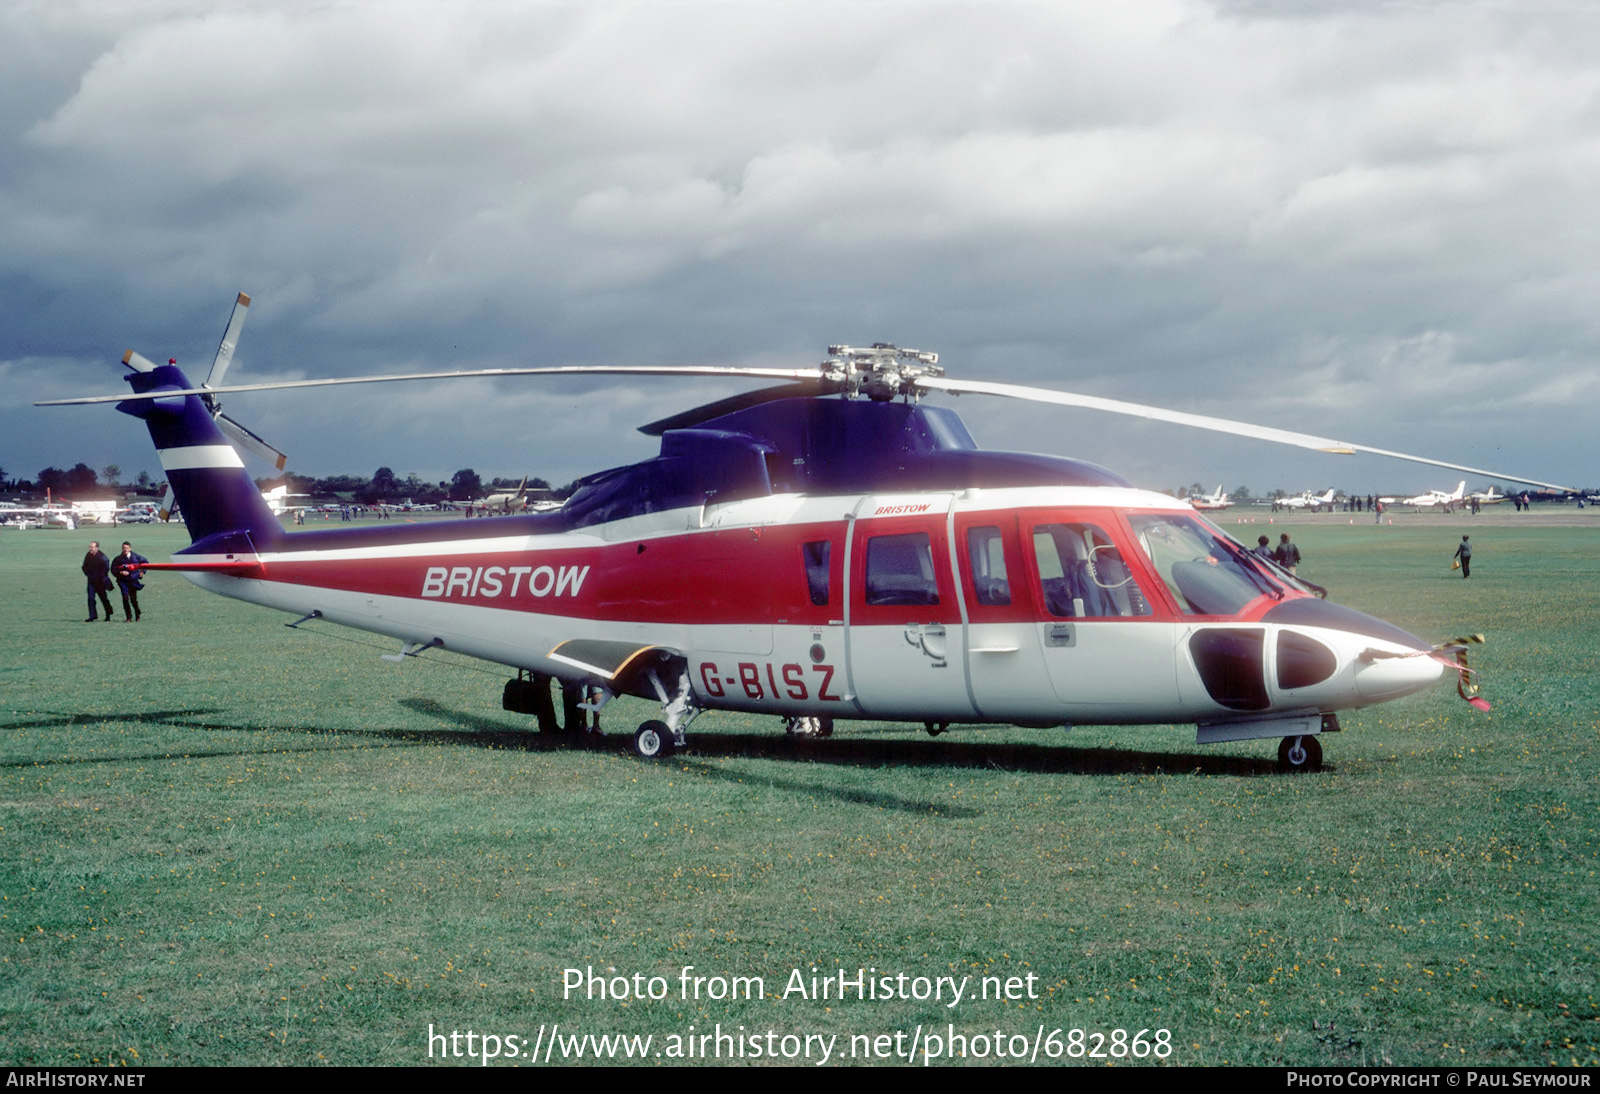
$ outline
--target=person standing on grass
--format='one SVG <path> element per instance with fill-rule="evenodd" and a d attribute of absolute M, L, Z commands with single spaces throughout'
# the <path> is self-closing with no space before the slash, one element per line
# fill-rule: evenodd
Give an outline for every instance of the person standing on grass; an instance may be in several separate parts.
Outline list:
<path fill-rule="evenodd" d="M 88 617 L 85 622 L 97 621 L 96 602 L 97 595 L 104 608 L 106 621 L 112 621 L 112 608 L 107 594 L 111 587 L 111 581 L 109 576 L 110 562 L 106 555 L 99 550 L 98 542 L 91 542 L 81 567 L 86 579 L 88 606 Z"/>
<path fill-rule="evenodd" d="M 1463 535 L 1454 556 L 1459 561 L 1463 579 L 1470 578 L 1470 567 L 1472 552 L 1468 535 Z"/>
<path fill-rule="evenodd" d="M 1274 553 L 1274 558 L 1277 564 L 1291 574 L 1295 574 L 1298 565 L 1301 560 L 1301 555 L 1298 547 L 1291 542 L 1288 533 L 1283 533 L 1280 537 L 1280 542 Z"/>
<path fill-rule="evenodd" d="M 142 586 L 142 567 L 149 562 L 146 558 L 133 552 L 130 542 L 123 542 L 121 553 L 112 561 L 110 569 L 120 590 L 126 623 L 140 619 L 142 615 L 138 601 L 138 593 Z"/>

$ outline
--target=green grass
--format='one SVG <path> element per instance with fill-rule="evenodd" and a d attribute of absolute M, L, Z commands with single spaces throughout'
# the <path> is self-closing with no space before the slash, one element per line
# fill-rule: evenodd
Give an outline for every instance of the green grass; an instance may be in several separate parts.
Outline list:
<path fill-rule="evenodd" d="M 387 641 L 323 626 L 285 630 L 285 616 L 203 594 L 172 574 L 150 577 L 144 623 L 85 625 L 79 560 L 90 533 L 0 531 L 7 622 L 0 679 L 0 1062 L 8 1064 L 426 1063 L 426 1028 L 533 1037 L 543 1022 L 570 1032 L 670 1034 L 732 1027 L 841 1036 L 907 1031 L 1172 1030 L 1172 1064 L 1594 1064 L 1600 1061 L 1596 974 L 1600 536 L 1590 529 L 1473 524 L 1474 578 L 1464 583 L 1446 570 L 1461 528 L 1436 520 L 1383 528 L 1327 522 L 1294 525 L 1306 572 L 1341 600 L 1435 639 L 1482 630 L 1490 642 L 1472 655 L 1495 711 L 1476 713 L 1448 689 L 1344 716 L 1345 733 L 1325 740 L 1327 772 L 1294 778 L 1273 773 L 1274 741 L 1201 748 L 1188 728 L 956 731 L 935 741 L 901 726 L 843 724 L 833 741 L 790 744 L 771 719 L 709 714 L 695 724 L 694 752 L 657 765 L 630 759 L 621 734 L 651 713 L 644 704 L 607 708 L 608 739 L 589 749 L 562 748 L 498 706 L 504 671 L 435 650 L 400 667 L 379 660 Z M 791 969 L 1038 978 L 1036 1000 L 937 1002 L 779 999 Z M 664 1002 L 562 999 L 563 968 L 665 976 L 673 990 Z M 681 1000 L 678 975 L 686 964 L 704 975 L 764 977 L 765 1001 Z M 176 529 L 133 529 L 137 550 L 157 559 L 184 542 Z"/>

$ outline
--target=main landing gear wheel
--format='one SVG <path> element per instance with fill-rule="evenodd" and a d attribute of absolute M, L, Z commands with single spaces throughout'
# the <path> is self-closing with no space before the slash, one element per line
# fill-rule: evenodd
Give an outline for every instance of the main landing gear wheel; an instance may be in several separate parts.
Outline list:
<path fill-rule="evenodd" d="M 638 756 L 647 759 L 665 758 L 671 755 L 674 749 L 674 737 L 667 724 L 659 720 L 650 720 L 641 724 L 634 737 L 634 750 Z"/>
<path fill-rule="evenodd" d="M 792 737 L 831 737 L 833 733 L 833 718 L 824 716 L 795 716 L 786 719 L 785 726 L 787 734 Z"/>
<path fill-rule="evenodd" d="M 1278 764 L 1281 771 L 1295 773 L 1321 770 L 1322 758 L 1322 749 L 1316 736 L 1312 735 L 1284 737 L 1280 744 L 1278 752 Z"/>

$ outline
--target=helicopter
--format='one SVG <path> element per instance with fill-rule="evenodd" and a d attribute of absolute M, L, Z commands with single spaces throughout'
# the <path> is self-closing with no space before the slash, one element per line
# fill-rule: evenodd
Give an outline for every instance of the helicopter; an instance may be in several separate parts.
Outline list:
<path fill-rule="evenodd" d="M 776 715 L 788 733 L 826 737 L 852 720 L 918 722 L 933 736 L 959 724 L 1074 725 L 1194 724 L 1197 743 L 1279 739 L 1279 768 L 1297 772 L 1321 767 L 1321 736 L 1339 730 L 1338 713 L 1417 693 L 1453 672 L 1463 698 L 1484 709 L 1462 638 L 1432 644 L 1390 623 L 1325 600 L 1325 591 L 1253 555 L 1186 502 L 1136 487 L 1109 469 L 1068 457 L 980 449 L 955 411 L 922 401 L 930 393 L 993 395 L 1109 411 L 1338 453 L 1362 451 L 1451 468 L 1452 464 L 1305 434 L 1067 392 L 947 377 L 935 353 L 880 343 L 832 346 L 817 368 L 554 366 L 197 387 L 177 368 L 125 353 L 132 394 L 51 401 L 40 406 L 110 402 L 147 425 L 193 543 L 150 569 L 178 571 L 202 589 L 314 620 L 378 633 L 400 642 L 391 662 L 441 648 L 514 669 L 501 697 L 504 708 L 535 716 L 541 733 L 598 732 L 600 709 L 620 694 L 657 701 L 660 713 L 632 731 L 632 751 L 651 759 L 688 747 L 687 727 L 706 710 Z M 283 529 L 224 432 L 221 393 L 462 376 L 568 375 L 581 373 L 783 380 L 639 427 L 661 441 L 657 457 L 583 477 L 560 509 L 495 518 L 298 532 Z M 274 461 L 281 454 L 230 420 L 225 429 Z M 237 304 L 217 357 L 231 359 L 241 320 Z"/>

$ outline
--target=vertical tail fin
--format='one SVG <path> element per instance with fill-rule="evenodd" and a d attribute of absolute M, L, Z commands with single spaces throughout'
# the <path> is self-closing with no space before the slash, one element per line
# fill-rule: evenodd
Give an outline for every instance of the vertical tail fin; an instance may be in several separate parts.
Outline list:
<path fill-rule="evenodd" d="M 145 421 L 192 539 L 197 542 L 222 533 L 244 531 L 258 548 L 278 540 L 285 532 L 246 470 L 237 451 L 224 436 L 199 395 L 121 402 L 116 409 Z M 125 378 L 139 394 L 166 389 L 176 391 L 195 387 L 177 367 L 169 365 L 132 373 Z"/>

